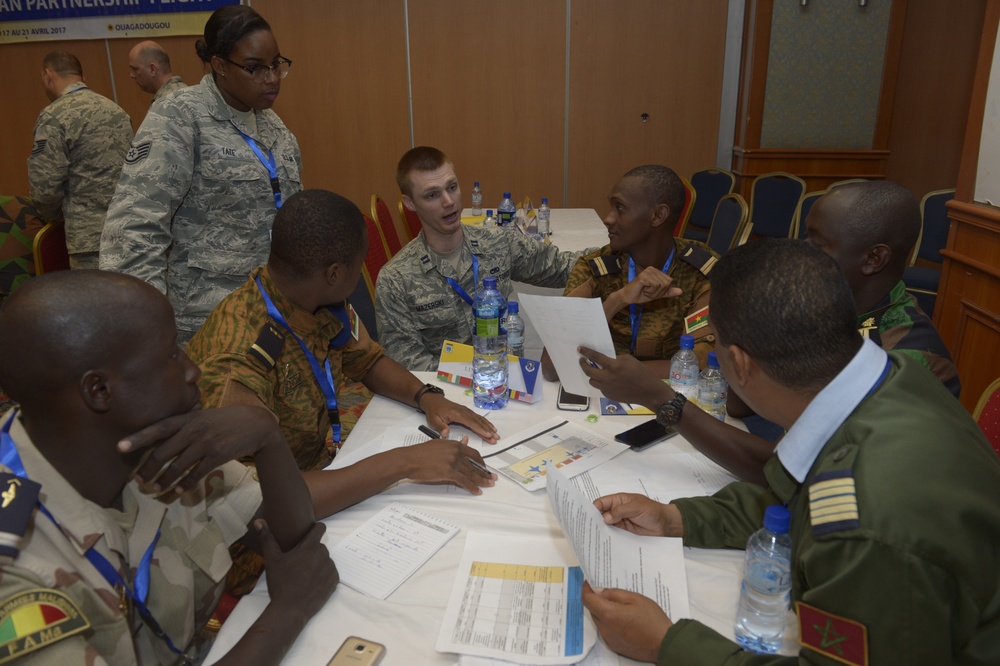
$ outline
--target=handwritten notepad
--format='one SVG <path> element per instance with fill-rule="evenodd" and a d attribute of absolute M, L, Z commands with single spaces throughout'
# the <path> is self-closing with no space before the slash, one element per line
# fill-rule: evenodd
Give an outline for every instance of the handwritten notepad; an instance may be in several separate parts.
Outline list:
<path fill-rule="evenodd" d="M 331 554 L 340 574 L 341 582 L 360 592 L 384 600 L 461 529 L 457 526 L 407 506 L 395 502 L 380 512 L 331 549 Z"/>

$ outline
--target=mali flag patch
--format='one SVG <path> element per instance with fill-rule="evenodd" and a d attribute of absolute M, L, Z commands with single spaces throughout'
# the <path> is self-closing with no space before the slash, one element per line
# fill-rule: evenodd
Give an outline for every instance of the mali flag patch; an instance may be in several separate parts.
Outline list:
<path fill-rule="evenodd" d="M 868 666 L 867 628 L 861 623 L 839 616 L 830 614 L 815 607 L 801 602 L 796 602 L 796 612 L 799 624 L 800 643 L 804 647 L 810 649 L 838 662 L 852 666 Z"/>
<path fill-rule="evenodd" d="M 0 603 L 0 665 L 50 644 L 88 629 L 91 624 L 70 597 L 56 590 L 38 588 L 17 594 Z"/>

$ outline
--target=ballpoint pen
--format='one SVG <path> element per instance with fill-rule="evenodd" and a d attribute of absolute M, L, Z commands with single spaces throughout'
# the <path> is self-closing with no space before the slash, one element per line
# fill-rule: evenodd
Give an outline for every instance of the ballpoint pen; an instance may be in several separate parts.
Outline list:
<path fill-rule="evenodd" d="M 440 433 L 425 425 L 422 424 L 417 427 L 419 431 L 433 439 L 441 439 L 442 437 Z M 467 455 L 466 459 L 479 471 L 487 475 L 492 475 L 492 472 L 485 466 Z"/>

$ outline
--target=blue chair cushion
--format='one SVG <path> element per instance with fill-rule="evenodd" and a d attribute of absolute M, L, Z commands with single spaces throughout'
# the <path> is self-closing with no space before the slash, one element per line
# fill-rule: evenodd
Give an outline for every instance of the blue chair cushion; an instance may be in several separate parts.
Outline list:
<path fill-rule="evenodd" d="M 920 289 L 937 292 L 941 273 L 940 269 L 926 267 L 914 266 L 912 267 L 907 267 L 904 272 L 903 280 L 906 287 L 913 289 Z"/>

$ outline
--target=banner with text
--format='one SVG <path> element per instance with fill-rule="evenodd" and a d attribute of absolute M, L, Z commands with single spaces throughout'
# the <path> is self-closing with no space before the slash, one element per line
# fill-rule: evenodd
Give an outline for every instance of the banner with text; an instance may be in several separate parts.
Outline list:
<path fill-rule="evenodd" d="M 173 35 L 201 35 L 210 13 L 222 6 L 240 4 L 239 0 L 0 0 L 0 44 L 36 41 L 119 38 L 146 38 Z"/>

